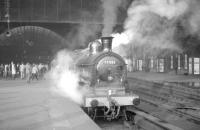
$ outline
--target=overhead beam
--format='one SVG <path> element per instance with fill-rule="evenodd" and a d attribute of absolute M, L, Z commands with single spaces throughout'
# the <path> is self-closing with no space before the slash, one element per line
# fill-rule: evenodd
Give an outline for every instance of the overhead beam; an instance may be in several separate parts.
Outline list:
<path fill-rule="evenodd" d="M 78 24 L 95 24 L 102 25 L 103 23 L 104 22 L 92 21 L 78 21 L 66 20 L 60 21 L 62 20 L 20 20 L 14 19 L 9 21 L 11 22 L 9 23 L 63 23 Z M 5 23 L 8 21 L 4 20 L 1 20 L 0 23 Z M 113 23 L 117 25 L 121 25 L 124 23 Z M 114 24 L 112 23 L 108 23 L 112 25 Z"/>
<path fill-rule="evenodd" d="M 10 0 L 10 10 L 9 8 L 10 18 L 11 22 L 35 22 L 54 23 L 77 23 L 102 24 L 102 13 L 101 0 L 88 0 L 76 0 Z M 120 9 L 120 12 L 118 12 L 118 18 L 116 22 L 118 24 L 122 24 L 125 18 L 126 14 L 126 8 L 122 8 L 124 9 Z M 0 22 L 6 22 L 5 11 L 5 3 L 0 3 Z M 125 0 L 128 1 L 132 1 L 130 0 Z"/>

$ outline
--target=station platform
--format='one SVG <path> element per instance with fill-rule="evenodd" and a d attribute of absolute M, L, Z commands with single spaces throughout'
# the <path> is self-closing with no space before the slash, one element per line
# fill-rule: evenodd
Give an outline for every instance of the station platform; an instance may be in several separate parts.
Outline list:
<path fill-rule="evenodd" d="M 66 98 L 54 94 L 49 90 L 50 85 L 47 80 L 39 81 L 34 81 L 29 84 L 23 80 L 10 80 L 6 81 L 4 80 L 0 80 L 0 130 L 101 130 L 82 110 L 78 105 Z"/>
<path fill-rule="evenodd" d="M 133 78 L 144 80 L 156 82 L 200 82 L 200 76 L 196 75 L 177 75 L 173 73 L 172 74 L 168 73 L 164 73 L 148 72 L 128 72 L 128 77 Z"/>

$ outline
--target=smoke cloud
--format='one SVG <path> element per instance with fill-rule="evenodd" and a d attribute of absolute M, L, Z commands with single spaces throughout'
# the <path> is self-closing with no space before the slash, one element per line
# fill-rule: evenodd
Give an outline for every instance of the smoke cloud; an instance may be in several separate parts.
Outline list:
<path fill-rule="evenodd" d="M 50 72 L 48 74 L 52 80 L 54 85 L 51 90 L 52 92 L 62 96 L 66 97 L 79 104 L 82 104 L 83 100 L 82 99 L 87 90 L 86 91 L 86 87 L 82 86 L 81 88 L 79 84 L 80 78 L 80 74 L 75 67 L 75 63 L 74 58 L 75 54 L 71 52 L 64 50 L 58 53 L 56 58 L 53 60 L 52 64 L 52 68 Z"/>
<path fill-rule="evenodd" d="M 67 34 L 66 39 L 68 42 L 69 47 L 72 49 L 83 47 L 86 47 L 87 44 L 89 40 L 90 40 L 96 37 L 97 33 L 100 31 L 101 27 L 98 25 L 86 23 L 85 24 L 84 22 L 79 25 L 78 25 L 71 30 L 69 34 Z"/>
<path fill-rule="evenodd" d="M 101 0 L 102 2 L 102 6 L 104 11 L 103 16 L 103 24 L 104 26 L 102 32 L 102 36 L 110 36 L 113 30 L 114 25 L 115 27 L 117 16 L 117 10 L 120 5 L 121 5 L 122 1 L 123 0 Z"/>
<path fill-rule="evenodd" d="M 183 51 L 180 44 L 176 37 L 177 33 L 177 23 L 181 23 L 187 33 L 195 33 L 199 31 L 200 18 L 199 15 L 200 13 L 199 6 L 198 7 L 195 5 L 199 5 L 200 2 L 195 1 L 183 0 L 134 0 L 128 9 L 128 16 L 125 21 L 124 26 L 124 31 L 120 34 L 113 34 L 112 36 L 114 37 L 113 42 L 114 47 L 120 46 L 122 44 L 126 45 L 131 44 L 135 47 L 140 46 L 148 46 L 146 51 L 149 52 L 155 50 L 155 48 L 166 49 L 177 51 Z"/>
<path fill-rule="evenodd" d="M 185 21 L 182 20 L 182 22 L 190 23 L 188 24 L 190 25 L 183 25 L 185 26 L 189 26 L 189 28 L 187 27 L 186 31 L 188 28 L 189 33 L 194 35 L 195 34 L 199 33 L 200 31 L 200 7 L 199 9 L 200 5 L 200 1 L 196 0 L 192 0 L 191 2 L 190 0 L 190 10 L 188 12 L 186 18 L 185 16 Z M 183 24 L 185 23 L 181 23 Z"/>
<path fill-rule="evenodd" d="M 113 48 L 122 45 L 126 45 L 131 44 L 135 47 L 139 46 L 143 47 L 144 45 L 147 46 L 145 52 L 152 52 L 156 49 L 168 49 L 172 51 L 176 51 L 181 52 L 184 47 L 184 42 L 187 42 L 187 38 L 188 36 L 199 37 L 200 27 L 200 1 L 196 0 L 191 0 L 193 1 L 187 0 L 134 0 L 131 4 L 127 11 L 128 15 L 125 21 L 124 26 L 124 30 L 120 35 L 120 33 L 111 35 L 114 37 L 113 42 Z M 182 31 L 179 31 L 181 26 Z M 123 53 L 122 51 L 117 53 Z M 181 39 L 186 39 L 186 40 Z"/>
<path fill-rule="evenodd" d="M 177 37 L 178 23 L 181 25 L 187 35 L 197 35 L 199 38 L 200 26 L 200 2 L 196 0 L 134 0 L 131 4 L 128 9 L 128 16 L 125 21 L 124 26 L 124 31 L 121 33 L 112 34 L 113 38 L 113 47 L 114 51 L 117 50 L 119 54 L 128 55 L 132 52 L 147 53 L 156 51 L 161 52 L 160 49 L 166 49 L 178 51 L 181 51 L 182 44 L 178 41 Z M 82 98 L 87 90 L 87 87 L 79 88 L 80 73 L 74 70 L 74 62 L 72 54 L 68 52 L 63 51 L 59 52 L 54 62 L 54 66 L 51 72 L 52 78 L 56 87 L 52 90 L 57 92 L 61 95 L 68 97 L 74 101 L 80 104 L 82 102 Z M 100 26 L 84 23 L 79 26 L 66 37 L 73 49 L 78 45 L 85 46 L 88 38 L 95 35 L 100 30 Z M 102 34 L 104 36 L 108 36 L 113 32 L 113 27 L 116 23 L 117 12 L 116 12 L 122 1 L 123 0 L 102 0 L 104 12 L 103 22 L 104 26 Z M 143 49 L 137 49 L 137 47 L 141 47 Z M 133 51 L 130 49 L 136 49 Z"/>
<path fill-rule="evenodd" d="M 80 72 L 76 67 L 76 61 L 79 57 L 88 52 L 88 49 L 80 50 L 80 48 L 85 48 L 88 43 L 92 39 L 96 39 L 97 35 L 101 30 L 102 29 L 100 25 L 98 24 L 94 24 L 95 22 L 95 16 L 94 19 L 94 23 L 91 19 L 93 18 L 91 13 L 86 12 L 88 11 L 83 11 L 80 13 L 86 17 L 84 18 L 90 18 L 90 21 L 84 20 L 79 24 L 76 24 L 72 25 L 72 29 L 70 31 L 65 37 L 66 41 L 69 46 L 68 50 L 62 50 L 58 53 L 52 63 L 51 71 L 46 75 L 52 79 L 54 86 L 51 90 L 53 93 L 66 97 L 79 104 L 83 104 L 83 97 L 88 91 L 89 84 L 88 80 L 91 76 L 87 74 L 89 73 Z M 97 15 L 100 11 L 98 11 L 94 13 Z M 73 50 L 79 48 L 79 50 L 72 51 L 68 51 Z"/>

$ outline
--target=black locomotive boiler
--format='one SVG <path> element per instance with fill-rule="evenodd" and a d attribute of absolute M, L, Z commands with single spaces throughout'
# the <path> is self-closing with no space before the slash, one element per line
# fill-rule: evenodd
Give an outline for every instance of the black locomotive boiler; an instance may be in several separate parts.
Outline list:
<path fill-rule="evenodd" d="M 84 54 L 78 59 L 76 64 L 78 69 L 81 73 L 80 76 L 84 80 L 88 80 L 89 91 L 84 96 L 82 107 L 89 116 L 93 119 L 99 117 L 103 117 L 108 120 L 117 119 L 120 117 L 124 117 L 124 119 L 128 119 L 127 111 L 127 107 L 139 105 L 140 101 L 139 96 L 127 91 L 128 84 L 127 79 L 127 69 L 126 64 L 122 57 L 116 53 L 112 52 L 112 37 L 102 37 L 101 42 L 97 40 L 89 44 L 88 49 L 89 47 L 89 52 Z"/>

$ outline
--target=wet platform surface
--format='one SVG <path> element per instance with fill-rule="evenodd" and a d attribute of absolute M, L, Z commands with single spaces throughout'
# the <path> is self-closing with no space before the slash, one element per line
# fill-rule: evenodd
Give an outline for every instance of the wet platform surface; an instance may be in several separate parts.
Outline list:
<path fill-rule="evenodd" d="M 51 93 L 50 89 L 50 85 L 47 80 L 43 81 L 35 81 L 29 84 L 26 83 L 26 81 L 18 80 L 13 81 L 11 80 L 8 81 L 0 80 L 0 130 L 81 130 L 99 130 L 100 128 L 83 112 L 79 106 L 68 99 L 59 96 Z"/>

